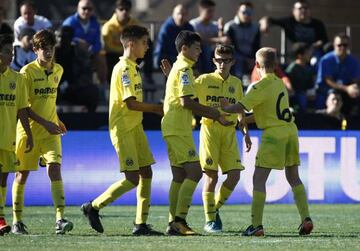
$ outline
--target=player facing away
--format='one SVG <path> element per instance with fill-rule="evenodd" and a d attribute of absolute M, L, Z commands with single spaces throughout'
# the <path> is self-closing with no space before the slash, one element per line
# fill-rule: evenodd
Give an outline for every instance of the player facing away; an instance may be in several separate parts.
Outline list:
<path fill-rule="evenodd" d="M 109 129 L 112 143 L 118 155 L 120 163 L 120 171 L 125 174 L 125 178 L 114 183 L 103 193 L 91 202 L 86 203 L 82 205 L 81 209 L 89 221 L 91 227 L 98 232 L 102 233 L 104 230 L 99 218 L 99 210 L 103 208 L 117 199 L 127 192 L 137 187 L 137 206 L 135 224 L 133 231 L 133 235 L 157 235 L 162 234 L 152 229 L 150 225 L 146 224 L 149 212 L 152 174 L 151 165 L 155 163 L 154 159 L 149 147 L 148 141 L 142 126 L 143 112 L 150 112 L 163 116 L 162 105 L 149 104 L 143 102 L 142 82 L 136 59 L 143 58 L 148 48 L 148 32 L 146 28 L 134 25 L 125 28 L 121 35 L 121 42 L 124 47 L 124 54 L 119 61 L 114 67 L 111 79 L 110 98 Z"/>
<path fill-rule="evenodd" d="M 217 109 L 199 104 L 194 98 L 196 97 L 194 84 L 195 80 L 193 74 L 192 67 L 197 60 L 201 52 L 201 40 L 198 34 L 188 31 L 181 31 L 176 38 L 175 43 L 178 53 L 178 57 L 171 70 L 166 85 L 166 91 L 164 103 L 164 115 L 161 125 L 163 137 L 166 142 L 173 177 L 169 193 L 169 224 L 167 228 L 166 233 L 170 235 L 192 235 L 196 234 L 187 224 L 186 219 L 195 189 L 202 176 L 202 172 L 192 135 L 192 113 L 215 120 L 224 125 L 231 125 L 234 123 L 225 119 L 226 115 L 220 113 Z"/>
<path fill-rule="evenodd" d="M 313 224 L 309 214 L 308 203 L 304 186 L 299 176 L 298 167 L 300 165 L 298 135 L 298 131 L 294 122 L 294 118 L 289 108 L 288 94 L 282 81 L 274 75 L 274 71 L 276 56 L 275 48 L 264 47 L 257 51 L 256 56 L 256 67 L 261 77 L 261 80 L 253 84 L 245 96 L 239 103 L 231 105 L 224 99 L 221 100 L 223 111 L 231 113 L 238 113 L 240 118 L 241 124 L 245 120 L 249 123 L 255 122 L 258 128 L 263 129 L 261 144 L 258 150 L 256 158 L 256 165 L 253 180 L 253 198 L 251 210 L 252 224 L 243 233 L 244 236 L 264 236 L 264 231 L 262 223 L 263 212 L 266 196 L 266 181 L 272 169 L 283 170 L 285 166 L 286 179 L 291 186 L 297 208 L 301 218 L 301 224 L 299 227 L 299 235 L 309 235 L 313 228 Z M 245 114 L 244 110 L 249 111 L 253 110 L 253 115 L 245 119 Z"/>
<path fill-rule="evenodd" d="M 55 36 L 51 30 L 40 30 L 33 36 L 33 47 L 37 57 L 34 61 L 24 66 L 20 72 L 24 74 L 26 87 L 29 93 L 29 101 L 31 109 L 27 109 L 31 117 L 38 117 L 30 122 L 30 126 L 33 134 L 34 144 L 33 150 L 29 153 L 25 153 L 27 137 L 22 126 L 18 123 L 17 127 L 16 148 L 16 154 L 20 162 L 13 185 L 12 191 L 13 209 L 13 223 L 12 232 L 15 234 L 28 234 L 26 227 L 22 220 L 22 214 L 24 206 L 24 191 L 26 182 L 30 172 L 38 170 L 38 162 L 40 157 L 44 160 L 51 183 L 51 189 L 53 202 L 56 214 L 56 219 L 55 230 L 56 234 L 62 234 L 72 230 L 74 224 L 64 218 L 65 202 L 64 188 L 61 173 L 61 169 L 62 153 L 60 133 L 66 133 L 66 129 L 63 123 L 59 119 L 56 110 L 56 104 L 57 90 L 59 82 L 63 73 L 63 68 L 58 64 L 54 63 L 54 56 L 56 40 Z M 58 125 L 58 134 L 55 135 L 35 121 L 40 119 L 40 117 Z"/>
<path fill-rule="evenodd" d="M 201 121 L 199 154 L 201 166 L 205 175 L 205 181 L 202 194 L 206 223 L 204 227 L 205 232 L 214 233 L 222 231 L 222 223 L 219 214 L 219 210 L 225 203 L 232 193 L 240 178 L 240 171 L 244 169 L 241 163 L 235 127 L 237 120 L 237 115 L 234 114 L 228 119 L 235 123 L 234 126 L 225 127 L 213 120 L 203 117 Z M 231 105 L 238 103 L 243 96 L 242 85 L 241 80 L 234 76 L 230 75 L 230 69 L 235 63 L 233 47 L 222 45 L 218 45 L 215 50 L 213 62 L 216 66 L 215 72 L 199 76 L 195 81 L 196 92 L 200 104 L 212 107 L 220 107 L 220 98 L 225 97 Z M 228 175 L 215 196 L 215 189 L 218 179 L 218 168 L 219 164 L 223 174 Z M 251 142 L 247 127 L 241 129 L 244 135 L 247 151 L 251 149 Z"/>

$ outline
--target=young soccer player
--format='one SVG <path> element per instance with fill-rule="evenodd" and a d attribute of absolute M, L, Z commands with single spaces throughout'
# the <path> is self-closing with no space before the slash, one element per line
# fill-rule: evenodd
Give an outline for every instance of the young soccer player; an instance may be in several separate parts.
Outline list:
<path fill-rule="evenodd" d="M 213 120 L 204 117 L 201 121 L 200 140 L 200 144 L 199 153 L 201 166 L 205 175 L 205 181 L 202 195 L 206 221 L 204 228 L 205 232 L 214 233 L 222 231 L 222 223 L 219 214 L 219 210 L 232 193 L 240 178 L 240 171 L 244 169 L 241 163 L 236 134 L 235 126 L 225 127 Z M 230 68 L 235 64 L 234 55 L 234 50 L 231 46 L 218 45 L 215 50 L 213 61 L 216 67 L 215 72 L 208 74 L 204 74 L 198 77 L 195 82 L 196 92 L 199 99 L 199 103 L 211 107 L 220 107 L 220 98 L 224 97 L 232 104 L 236 104 L 243 97 L 242 84 L 237 77 L 230 75 Z M 218 168 L 219 164 L 223 174 L 228 175 L 215 196 L 215 189 L 218 179 Z M 241 128 L 244 134 L 247 151 L 250 151 L 251 143 L 250 137 L 246 128 Z M 233 114 L 230 118 L 236 126 L 237 116 Z"/>
<path fill-rule="evenodd" d="M 234 123 L 225 119 L 226 115 L 220 113 L 217 109 L 202 105 L 193 100 L 195 97 L 194 79 L 192 67 L 197 60 L 201 52 L 201 40 L 198 34 L 188 31 L 181 31 L 176 38 L 175 43 L 177 50 L 179 54 L 169 74 L 166 86 L 166 91 L 164 103 L 164 116 L 161 124 L 163 136 L 167 144 L 168 151 L 173 177 L 169 193 L 169 224 L 166 232 L 170 235 L 192 235 L 196 234 L 187 224 L 186 219 L 194 191 L 202 175 L 199 159 L 192 136 L 192 113 L 215 120 L 224 125 L 231 125 Z"/>
<path fill-rule="evenodd" d="M 300 163 L 299 155 L 298 136 L 297 128 L 294 122 L 294 118 L 289 109 L 289 104 L 288 95 L 283 83 L 274 74 L 274 70 L 276 58 L 276 53 L 274 48 L 265 47 L 257 51 L 256 56 L 256 67 L 262 79 L 255 83 L 248 92 L 245 97 L 241 99 L 239 103 L 231 105 L 224 99 L 221 100 L 223 111 L 231 113 L 239 113 L 240 121 L 255 122 L 260 129 L 263 129 L 262 140 L 256 158 L 256 166 L 253 178 L 253 198 L 251 211 L 252 219 L 252 224 L 243 233 L 244 236 L 263 236 L 264 232 L 262 221 L 263 212 L 266 196 L 266 181 L 272 169 L 283 170 L 285 165 L 285 172 L 287 180 L 292 188 L 295 200 L 301 219 L 301 224 L 299 228 L 299 235 L 309 235 L 313 228 L 313 224 L 309 214 L 308 203 L 304 186 L 298 174 L 298 167 Z M 248 111 L 253 110 L 253 116 L 249 118 L 245 119 L 244 109 Z"/>
<path fill-rule="evenodd" d="M 137 209 L 136 213 L 135 226 L 133 230 L 133 235 L 159 235 L 161 233 L 151 229 L 150 225 L 146 224 L 150 205 L 150 198 L 152 174 L 151 165 L 155 163 L 154 159 L 150 150 L 142 124 L 143 112 L 151 112 L 163 116 L 162 105 L 148 104 L 143 102 L 142 82 L 136 61 L 139 58 L 143 58 L 148 48 L 148 32 L 146 28 L 134 25 L 124 29 L 121 35 L 121 42 L 124 47 L 124 55 L 114 67 L 111 80 L 110 95 L 110 104 L 109 125 L 111 140 L 120 160 L 120 171 L 125 174 L 125 178 L 111 185 L 106 191 L 91 202 L 83 204 L 81 208 L 84 214 L 88 219 L 91 227 L 101 234 L 104 230 L 99 218 L 99 210 L 103 208 L 117 199 L 127 192 L 137 187 Z"/>
<path fill-rule="evenodd" d="M 54 206 L 56 213 L 56 219 L 55 230 L 56 234 L 62 234 L 72 230 L 74 224 L 64 218 L 65 200 L 64 189 L 61 174 L 61 165 L 62 155 L 60 134 L 54 135 L 34 121 L 41 117 L 58 125 L 59 127 L 58 133 L 65 133 L 66 129 L 64 125 L 59 119 L 56 112 L 56 106 L 57 88 L 63 72 L 63 68 L 58 64 L 54 63 L 54 56 L 56 39 L 52 31 L 46 30 L 41 30 L 34 35 L 33 40 L 34 51 L 37 56 L 36 60 L 24 66 L 20 72 L 24 74 L 26 86 L 29 92 L 29 101 L 31 109 L 28 109 L 29 115 L 35 119 L 30 121 L 30 125 L 33 135 L 35 148 L 29 153 L 25 153 L 26 143 L 27 138 L 25 136 L 24 129 L 19 123 L 17 128 L 16 147 L 16 154 L 20 162 L 13 185 L 12 191 L 13 201 L 13 223 L 12 232 L 15 234 L 27 234 L 26 226 L 22 221 L 22 213 L 24 206 L 24 192 L 26 181 L 30 172 L 38 170 L 38 161 L 40 157 L 45 161 L 49 178 L 51 182 L 51 189 Z"/>

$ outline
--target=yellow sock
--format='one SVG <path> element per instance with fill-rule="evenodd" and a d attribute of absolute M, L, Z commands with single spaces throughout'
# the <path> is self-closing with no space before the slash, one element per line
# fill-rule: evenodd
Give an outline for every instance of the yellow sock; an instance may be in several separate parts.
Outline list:
<path fill-rule="evenodd" d="M 253 194 L 253 198 L 251 210 L 252 215 L 252 225 L 255 227 L 262 225 L 262 221 L 264 205 L 265 205 L 266 194 L 262 192 L 256 191 L 254 189 Z"/>
<path fill-rule="evenodd" d="M 185 219 L 187 215 L 192 201 L 192 197 L 198 183 L 189 179 L 185 179 L 180 188 L 178 197 L 178 201 L 176 209 L 176 217 L 179 217 Z"/>
<path fill-rule="evenodd" d="M 111 185 L 104 193 L 99 196 L 92 202 L 92 206 L 97 210 L 99 210 L 111 203 L 125 193 L 129 191 L 135 187 L 135 185 L 131 182 L 125 179 L 117 182 Z"/>
<path fill-rule="evenodd" d="M 3 200 L 4 208 L 6 206 L 7 192 L 7 187 L 1 187 L 1 191 Z"/>
<path fill-rule="evenodd" d="M 59 181 L 52 181 L 51 184 L 51 188 L 52 196 L 54 207 L 56 211 L 56 221 L 57 221 L 64 218 L 65 200 L 63 181 L 61 180 L 57 180 Z"/>
<path fill-rule="evenodd" d="M 137 205 L 136 218 L 135 223 L 138 224 L 146 223 L 148 217 L 150 204 L 151 188 L 151 183 L 152 179 L 144 179 L 140 178 L 138 187 L 137 188 Z"/>
<path fill-rule="evenodd" d="M 302 184 L 292 188 L 294 199 L 300 215 L 301 219 L 302 222 L 305 218 L 310 216 L 309 211 L 307 198 L 305 189 L 303 184 Z"/>
<path fill-rule="evenodd" d="M 0 192 L 0 218 L 1 218 L 5 217 L 4 210 L 5 204 L 2 192 Z"/>
<path fill-rule="evenodd" d="M 203 203 L 204 209 L 206 222 L 213 221 L 215 221 L 216 216 L 215 201 L 215 196 L 214 192 L 204 192 L 202 193 Z"/>
<path fill-rule="evenodd" d="M 22 221 L 22 213 L 24 206 L 24 194 L 25 186 L 24 184 L 20 184 L 15 181 L 13 183 L 12 189 L 12 193 L 13 213 L 13 223 L 15 223 L 21 221 Z"/>
<path fill-rule="evenodd" d="M 228 189 L 223 183 L 219 191 L 216 195 L 215 203 L 216 209 L 218 209 L 222 207 L 230 196 L 232 194 L 233 190 Z"/>
<path fill-rule="evenodd" d="M 169 222 L 171 222 L 175 220 L 176 209 L 178 200 L 179 191 L 182 183 L 179 183 L 172 181 L 169 192 Z"/>

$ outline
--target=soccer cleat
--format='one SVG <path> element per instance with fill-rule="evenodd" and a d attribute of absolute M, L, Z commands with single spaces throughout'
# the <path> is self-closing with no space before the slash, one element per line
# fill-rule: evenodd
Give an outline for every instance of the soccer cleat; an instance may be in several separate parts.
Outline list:
<path fill-rule="evenodd" d="M 184 218 L 180 221 L 175 221 L 170 224 L 171 232 L 175 233 L 174 235 L 188 236 L 197 235 L 197 233 L 195 232 L 190 228 Z"/>
<path fill-rule="evenodd" d="M 0 218 L 0 235 L 3 235 L 10 232 L 11 230 L 11 226 L 7 225 L 6 220 L 5 222 L 5 218 L 1 217 Z"/>
<path fill-rule="evenodd" d="M 216 212 L 216 216 L 215 221 L 217 225 L 220 229 L 221 231 L 223 226 L 222 221 L 219 214 L 219 210 L 217 208 Z"/>
<path fill-rule="evenodd" d="M 83 204 L 82 203 L 81 210 L 86 218 L 87 216 L 90 225 L 93 229 L 100 233 L 103 233 L 104 231 L 103 227 L 101 223 L 99 214 L 99 210 L 94 209 L 91 204 L 91 202 L 88 202 Z"/>
<path fill-rule="evenodd" d="M 218 225 L 216 221 L 210 221 L 206 223 L 204 227 L 204 231 L 208 233 L 220 233 L 222 230 L 219 225 Z"/>
<path fill-rule="evenodd" d="M 299 231 L 299 235 L 309 235 L 313 229 L 313 223 L 310 217 L 306 217 L 301 224 L 298 229 Z"/>
<path fill-rule="evenodd" d="M 257 226 L 256 228 L 251 225 L 242 233 L 242 236 L 264 236 L 264 230 L 262 225 Z"/>
<path fill-rule="evenodd" d="M 134 228 L 132 232 L 133 235 L 140 236 L 142 235 L 155 236 L 163 235 L 163 233 L 153 230 L 151 225 L 144 223 L 140 224 L 134 224 Z"/>
<path fill-rule="evenodd" d="M 169 222 L 165 232 L 167 234 L 165 235 L 170 235 L 170 236 L 172 235 L 177 236 L 175 235 L 180 235 L 177 231 L 172 228 L 172 225 L 174 221 L 170 221 L 172 222 Z"/>
<path fill-rule="evenodd" d="M 26 231 L 27 227 L 23 222 L 19 221 L 19 222 L 14 223 L 12 227 L 11 232 L 14 234 L 20 235 L 24 235 L 28 234 L 27 229 Z"/>
<path fill-rule="evenodd" d="M 55 226 L 56 234 L 65 234 L 66 232 L 70 232 L 73 228 L 73 223 L 65 219 L 61 219 L 57 221 Z"/>

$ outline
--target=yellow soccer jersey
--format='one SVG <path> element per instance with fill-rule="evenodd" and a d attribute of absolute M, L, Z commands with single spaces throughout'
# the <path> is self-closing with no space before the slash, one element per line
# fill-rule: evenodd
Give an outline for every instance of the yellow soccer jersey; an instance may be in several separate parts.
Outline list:
<path fill-rule="evenodd" d="M 240 100 L 240 102 L 247 111 L 253 110 L 254 115 L 257 126 L 261 129 L 265 129 L 270 127 L 287 125 L 289 123 L 294 121 L 294 117 L 291 112 L 289 108 L 289 100 L 287 91 L 282 81 L 273 74 L 266 74 L 261 80 L 249 87 L 250 88 L 243 99 Z"/>
<path fill-rule="evenodd" d="M 28 64 L 23 67 L 20 72 L 24 74 L 25 82 L 28 90 L 29 96 L 29 101 L 31 109 L 40 116 L 45 119 L 54 123 L 58 124 L 58 120 L 56 108 L 57 89 L 61 78 L 63 73 L 63 69 L 61 65 L 54 63 L 51 71 L 49 72 L 35 60 Z M 46 131 L 47 130 L 34 121 L 30 120 L 30 125 L 33 135 L 34 139 L 41 139 L 49 137 L 50 133 Z M 20 123 L 18 123 L 17 132 L 21 137 L 25 132 Z"/>
<path fill-rule="evenodd" d="M 137 68 L 137 63 L 125 57 L 121 57 L 119 62 L 115 65 L 112 74 L 110 90 L 109 115 L 109 127 L 112 140 L 120 135 L 124 134 L 142 123 L 143 113 L 138 111 L 133 111 L 128 109 L 126 104 L 124 101 L 130 97 L 134 97 L 137 101 L 142 102 L 143 100 L 142 85 L 141 76 Z"/>
<path fill-rule="evenodd" d="M 228 100 L 230 104 L 234 104 L 238 103 L 243 96 L 242 84 L 241 80 L 236 77 L 231 75 L 225 80 L 216 72 L 201 75 L 195 80 L 195 84 L 196 94 L 199 100 L 200 104 L 212 107 L 220 107 L 220 98 L 224 97 Z M 235 127 L 237 123 L 237 114 L 232 114 L 227 120 L 234 122 Z M 203 117 L 201 121 L 202 124 L 210 124 L 215 122 L 211 119 Z"/>
<path fill-rule="evenodd" d="M 16 130 L 17 116 L 18 110 L 24 108 L 28 107 L 28 93 L 23 81 L 23 76 L 19 73 L 14 71 L 8 67 L 5 72 L 0 74 L 0 140 L 0 149 L 10 151 L 15 151 Z"/>
<path fill-rule="evenodd" d="M 190 96 L 195 97 L 195 93 L 194 84 L 195 82 L 193 74 L 192 67 L 195 62 L 185 57 L 181 54 L 179 54 L 176 61 L 172 67 L 168 79 L 166 83 L 166 91 L 164 103 L 164 115 L 162 120 L 161 125 L 163 136 L 176 135 L 183 135 L 187 136 L 192 135 L 192 111 L 181 106 L 180 98 L 186 96 Z"/>

